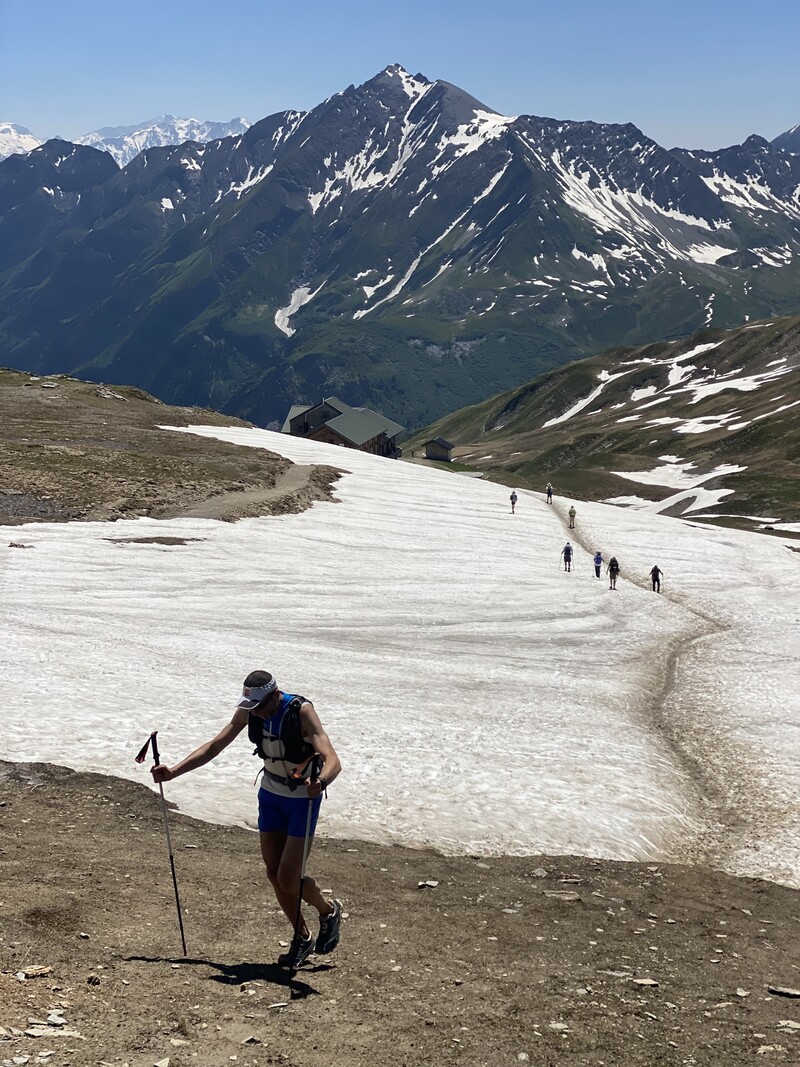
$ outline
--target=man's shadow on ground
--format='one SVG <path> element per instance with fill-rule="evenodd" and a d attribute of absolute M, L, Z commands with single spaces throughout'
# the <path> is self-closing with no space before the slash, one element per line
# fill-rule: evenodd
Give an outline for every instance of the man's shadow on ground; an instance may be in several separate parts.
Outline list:
<path fill-rule="evenodd" d="M 320 995 L 319 991 L 298 977 L 298 972 L 294 972 L 275 963 L 242 963 L 227 964 L 206 959 L 182 957 L 178 958 L 135 956 L 122 957 L 127 961 L 136 962 L 176 964 L 183 966 L 202 966 L 214 969 L 220 973 L 208 975 L 210 981 L 228 985 L 241 985 L 251 982 L 261 981 L 286 988 L 291 999 L 304 999 L 312 995 Z M 318 964 L 303 971 L 312 974 L 324 973 L 332 968 L 332 964 Z"/>

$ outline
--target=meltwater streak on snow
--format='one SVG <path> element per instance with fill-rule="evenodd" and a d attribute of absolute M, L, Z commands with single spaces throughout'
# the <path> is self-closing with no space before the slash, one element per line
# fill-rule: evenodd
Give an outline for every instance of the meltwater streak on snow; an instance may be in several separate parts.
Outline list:
<path fill-rule="evenodd" d="M 43 760 L 149 781 L 131 758 L 149 731 L 159 728 L 163 758 L 174 762 L 227 722 L 245 673 L 258 664 L 275 670 L 283 687 L 313 698 L 343 758 L 345 771 L 326 801 L 324 832 L 466 852 L 567 852 L 629 858 L 684 858 L 705 813 L 693 784 L 648 717 L 647 708 L 661 694 L 663 659 L 670 645 L 697 629 L 697 618 L 678 604 L 623 582 L 617 595 L 595 578 L 590 555 L 578 548 L 573 575 L 564 574 L 558 557 L 567 533 L 554 510 L 525 491 L 512 518 L 504 487 L 258 430 L 208 428 L 189 431 L 270 449 L 302 462 L 325 462 L 351 471 L 336 486 L 341 503 L 320 503 L 302 514 L 230 523 L 188 520 L 20 526 L 14 536 L 35 548 L 5 552 L 0 604 L 5 713 L 0 755 L 11 760 Z M 773 584 L 776 568 L 761 562 L 762 537 L 684 528 L 679 522 L 581 504 L 594 530 L 589 548 L 620 555 L 624 577 L 634 565 L 637 530 L 647 530 L 647 555 L 635 560 L 645 573 L 656 559 L 685 596 L 701 591 L 706 613 L 717 610 L 715 580 L 735 635 L 738 581 L 743 560 L 753 583 L 746 593 L 747 616 L 780 609 Z M 787 676 L 798 656 L 777 662 L 760 654 L 749 682 L 779 698 L 762 738 L 760 709 L 728 692 L 734 637 L 707 677 L 698 659 L 695 682 L 709 706 L 697 706 L 716 765 L 732 784 L 745 779 L 746 755 L 727 744 L 729 705 L 765 763 L 773 793 L 787 794 L 800 763 L 799 709 Z M 169 785 L 170 798 L 198 817 L 253 825 L 255 797 L 248 784 L 258 767 L 242 738 L 214 763 Z M 152 534 L 204 538 L 181 547 L 113 543 L 107 539 Z M 761 873 L 791 867 L 769 823 Z M 673 575 L 672 548 L 677 530 L 690 563 Z M 42 691 L 59 692 L 59 716 L 40 714 Z M 734 554 L 719 548 L 729 536 L 743 546 Z M 682 699 L 691 700 L 694 684 L 681 687 Z"/>

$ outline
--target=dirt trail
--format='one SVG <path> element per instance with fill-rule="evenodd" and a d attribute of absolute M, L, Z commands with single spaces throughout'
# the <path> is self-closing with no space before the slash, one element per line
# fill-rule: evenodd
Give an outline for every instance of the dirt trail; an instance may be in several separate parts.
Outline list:
<path fill-rule="evenodd" d="M 269 488 L 244 490 L 223 493 L 209 497 L 186 508 L 177 509 L 172 513 L 163 517 L 171 518 L 190 517 L 225 520 L 245 514 L 253 515 L 262 510 L 268 510 L 274 512 L 275 508 L 263 508 L 263 505 L 272 504 L 283 499 L 290 500 L 305 490 L 309 490 L 315 467 L 295 464 L 279 475 L 275 485 Z"/>

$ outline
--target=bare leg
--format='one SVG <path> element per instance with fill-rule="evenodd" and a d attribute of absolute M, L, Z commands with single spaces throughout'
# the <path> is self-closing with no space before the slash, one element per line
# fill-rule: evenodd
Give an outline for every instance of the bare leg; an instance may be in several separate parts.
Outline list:
<path fill-rule="evenodd" d="M 304 841 L 303 837 L 291 837 L 280 831 L 260 832 L 260 841 L 262 857 L 267 868 L 267 873 L 279 904 L 293 928 L 297 916 L 298 896 L 301 875 Z M 322 917 L 331 914 L 334 909 L 332 904 L 325 899 L 313 877 L 306 874 L 303 883 L 303 901 L 315 907 Z M 306 938 L 309 932 L 303 918 L 301 933 Z"/>

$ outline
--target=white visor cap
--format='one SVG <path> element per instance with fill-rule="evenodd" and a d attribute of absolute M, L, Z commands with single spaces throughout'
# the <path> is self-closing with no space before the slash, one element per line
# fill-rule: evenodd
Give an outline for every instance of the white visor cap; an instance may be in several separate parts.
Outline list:
<path fill-rule="evenodd" d="M 273 678 L 269 685 L 259 687 L 247 686 L 243 686 L 243 693 L 242 697 L 236 706 L 250 711 L 257 706 L 269 696 L 277 690 L 277 684 Z"/>

